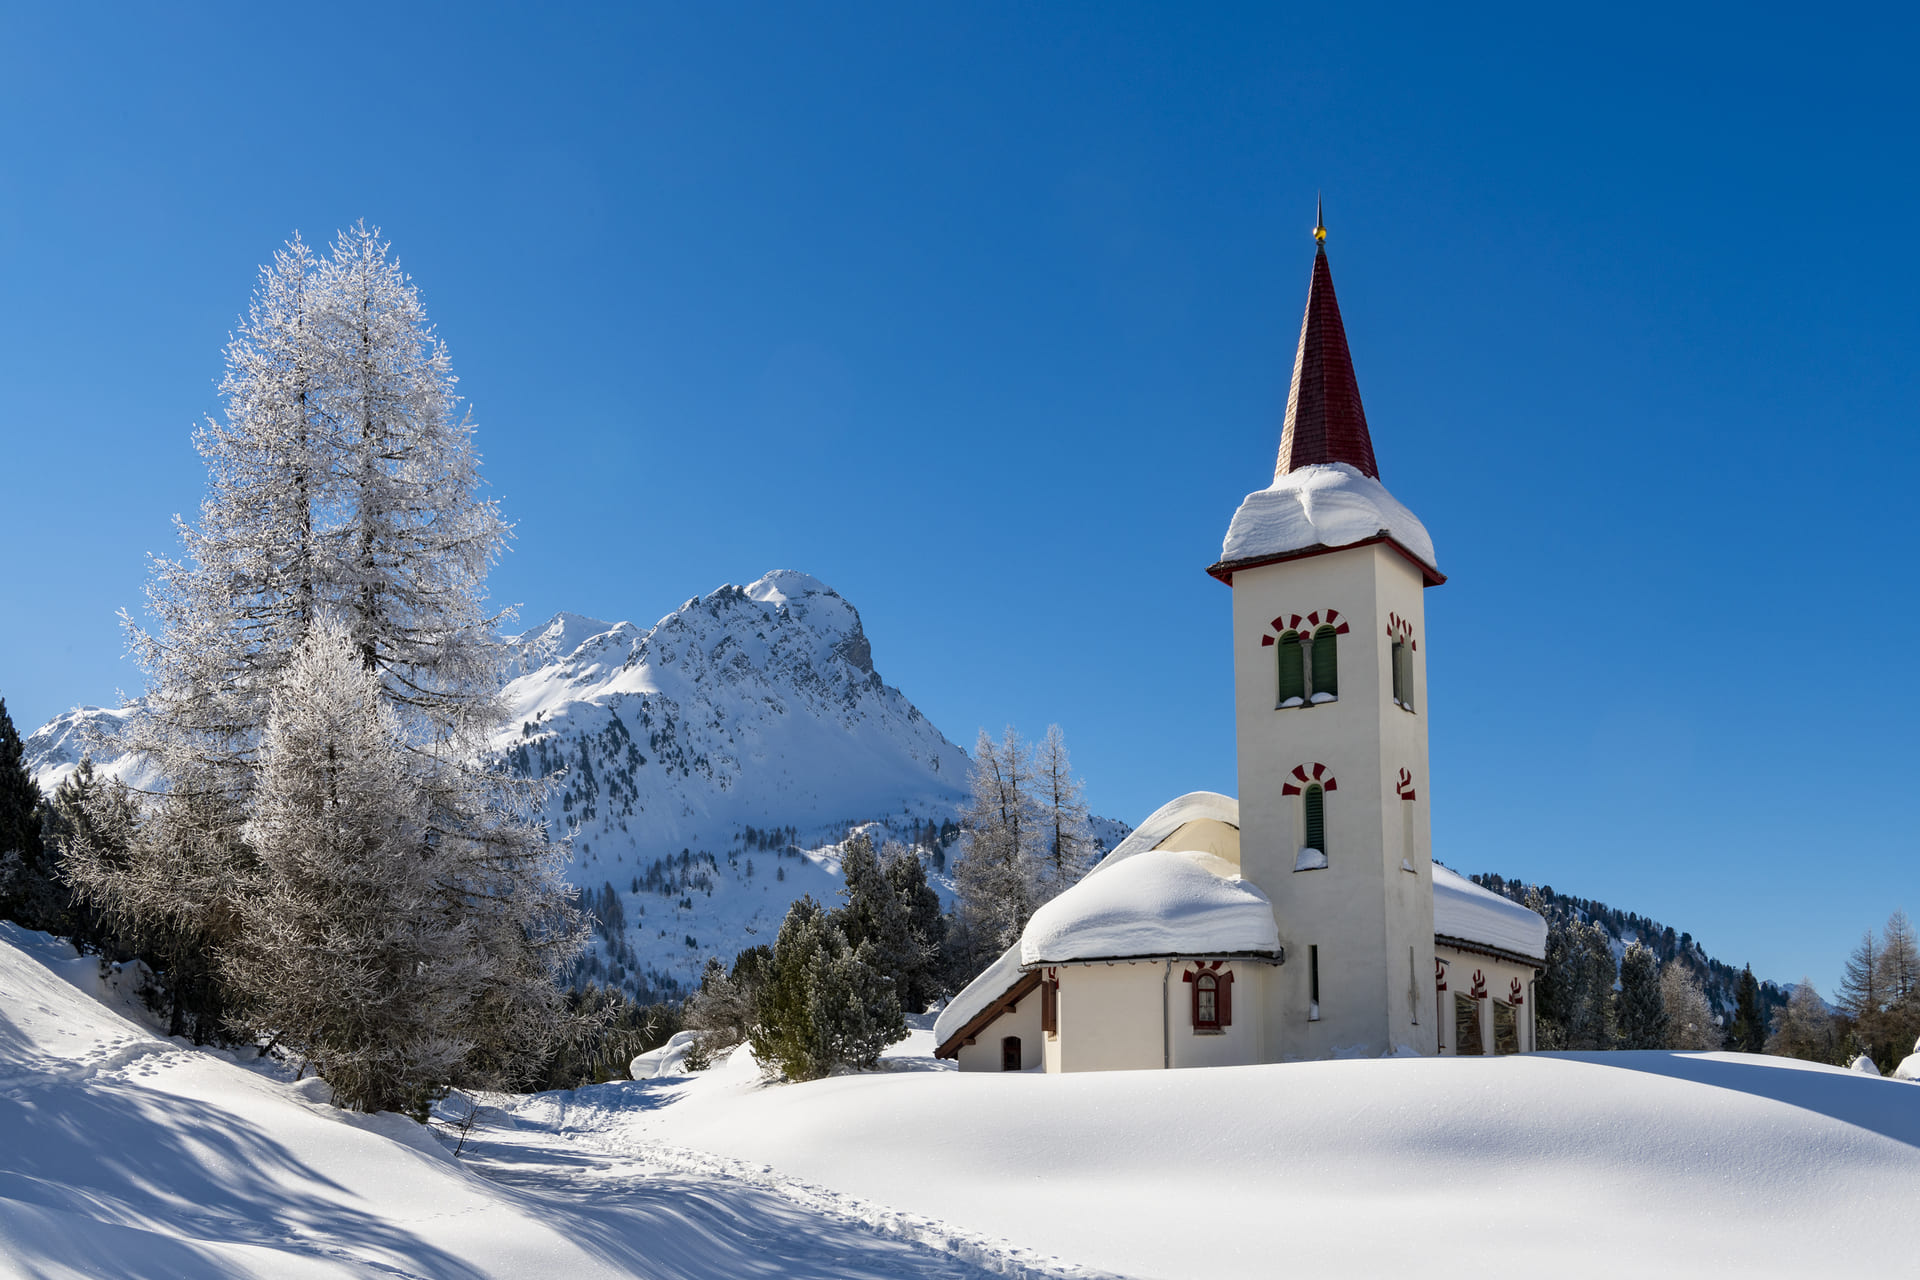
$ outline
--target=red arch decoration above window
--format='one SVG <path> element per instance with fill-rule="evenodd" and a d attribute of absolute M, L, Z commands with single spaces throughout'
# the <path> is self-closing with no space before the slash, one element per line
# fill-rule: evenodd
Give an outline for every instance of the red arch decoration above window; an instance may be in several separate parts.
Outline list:
<path fill-rule="evenodd" d="M 1400 799 L 1411 801 L 1418 799 L 1410 770 L 1404 767 L 1399 770 L 1395 790 Z"/>
<path fill-rule="evenodd" d="M 1435 961 L 1435 978 L 1437 991 L 1443 992 L 1449 989 L 1446 979 L 1447 969 L 1446 962 L 1436 956 Z"/>
<path fill-rule="evenodd" d="M 1414 637 L 1411 622 L 1394 613 L 1390 613 L 1386 633 L 1390 640 L 1405 640 L 1411 649 L 1417 651 L 1417 641 Z"/>
<path fill-rule="evenodd" d="M 1347 634 L 1350 630 L 1349 624 L 1342 620 L 1338 610 L 1330 608 L 1321 611 L 1314 611 L 1307 615 L 1285 614 L 1275 617 L 1270 624 L 1273 634 L 1261 635 L 1262 646 L 1270 646 L 1276 643 L 1276 636 L 1291 631 L 1309 635 L 1323 625 L 1333 625 L 1336 634 Z"/>
<path fill-rule="evenodd" d="M 1473 974 L 1471 986 L 1469 992 L 1470 997 L 1476 1000 L 1487 998 L 1488 992 L 1483 972 L 1477 968 Z"/>
<path fill-rule="evenodd" d="M 1337 790 L 1337 781 L 1325 764 L 1316 762 L 1310 766 L 1306 765 L 1296 765 L 1292 771 L 1292 777 L 1297 780 L 1283 784 L 1282 796 L 1301 795 L 1304 786 L 1318 783 L 1327 792 Z"/>
<path fill-rule="evenodd" d="M 1514 1006 L 1519 1006 L 1523 1004 L 1523 985 L 1520 978 L 1515 977 L 1510 980 L 1509 1003 Z"/>

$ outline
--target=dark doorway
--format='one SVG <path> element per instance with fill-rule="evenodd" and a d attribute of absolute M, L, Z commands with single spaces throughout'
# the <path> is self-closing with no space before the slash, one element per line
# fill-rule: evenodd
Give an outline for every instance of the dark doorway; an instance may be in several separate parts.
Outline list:
<path fill-rule="evenodd" d="M 1002 1070 L 1016 1072 L 1022 1070 L 1022 1047 L 1020 1038 L 1016 1036 L 1007 1036 L 1002 1040 Z"/>

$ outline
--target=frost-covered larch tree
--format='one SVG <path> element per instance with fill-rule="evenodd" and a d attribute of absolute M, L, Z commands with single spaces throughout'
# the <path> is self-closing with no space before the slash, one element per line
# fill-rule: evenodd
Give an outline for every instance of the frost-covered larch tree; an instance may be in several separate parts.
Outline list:
<path fill-rule="evenodd" d="M 1676 957 L 1660 970 L 1660 993 L 1666 1016 L 1666 1048 L 1677 1050 L 1716 1050 L 1722 1047 L 1726 1036 L 1716 1021 L 1703 987 L 1684 962 Z"/>
<path fill-rule="evenodd" d="M 1061 728 L 1051 724 L 1034 754 L 1032 771 L 1045 845 L 1044 863 L 1039 881 L 1039 898 L 1048 900 L 1076 884 L 1097 860 L 1099 849 L 1090 829 L 1082 782 L 1073 775 Z"/>
<path fill-rule="evenodd" d="M 261 892 L 265 871 L 243 831 L 259 809 L 260 748 L 271 697 L 319 617 L 337 618 L 390 713 L 406 777 L 422 798 L 428 838 L 464 846 L 458 906 L 493 975 L 463 1036 L 471 1046 L 461 1069 L 475 1079 L 502 1080 L 538 1054 L 559 1013 L 554 975 L 580 944 L 580 924 L 543 833 L 530 819 L 532 788 L 485 765 L 487 733 L 498 720 L 505 651 L 485 607 L 485 573 L 511 533 L 493 502 L 483 496 L 471 423 L 460 417 L 449 360 L 409 282 L 376 232 L 362 225 L 340 236 L 322 261 L 296 239 L 263 271 L 251 310 L 229 346 L 224 415 L 195 436 L 211 477 L 198 524 L 179 522 L 184 556 L 156 562 L 148 599 L 156 628 L 128 626 L 149 675 L 148 696 L 126 739 L 162 780 L 124 857 L 75 859 L 76 889 L 129 935 L 183 938 L 171 984 L 195 981 L 190 1017 L 197 1035 L 233 1010 L 220 961 L 243 950 L 242 931 L 259 918 L 240 898 Z"/>
<path fill-rule="evenodd" d="M 1033 783 L 1033 766 L 1029 750 L 1020 735 L 1010 726 L 998 744 L 982 729 L 977 740 L 970 779 L 970 795 L 960 811 L 964 845 L 955 867 L 956 910 L 961 926 L 980 949 L 996 953 L 1016 940 L 1038 903 L 1041 874 L 1043 821 Z"/>
<path fill-rule="evenodd" d="M 240 896 L 241 927 L 225 965 L 249 1024 L 267 1031 L 318 1069 L 342 1105 L 365 1111 L 400 1110 L 422 1115 L 437 1090 L 451 1079 L 472 1046 L 462 1033 L 468 1012 L 491 976 L 462 897 L 462 841 L 436 838 L 394 714 L 343 625 L 324 616 L 312 627 L 274 695 L 260 750 L 258 801 L 242 835 L 257 862 L 252 890 Z"/>

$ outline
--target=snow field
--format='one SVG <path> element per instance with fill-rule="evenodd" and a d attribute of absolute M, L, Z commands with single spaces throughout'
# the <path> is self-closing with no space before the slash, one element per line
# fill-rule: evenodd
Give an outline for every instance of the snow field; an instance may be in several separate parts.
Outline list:
<path fill-rule="evenodd" d="M 1836 1257 L 1898 1275 L 1920 1254 L 1920 1226 L 1904 1208 L 1920 1180 L 1920 1090 L 1834 1068 L 1733 1054 L 1632 1053 L 1320 1062 L 1184 1071 L 1065 1075 L 966 1073 L 935 1069 L 927 1033 L 917 1031 L 893 1073 L 767 1087 L 742 1058 L 701 1077 L 596 1087 L 565 1096 L 565 1131 L 601 1149 L 656 1150 L 655 1143 L 711 1154 L 802 1184 L 1104 1271 L 1138 1277 L 1431 1276 L 1571 1275 L 1617 1277 L 1628 1249 L 1637 1268 L 1656 1274 L 1822 1275 Z"/>

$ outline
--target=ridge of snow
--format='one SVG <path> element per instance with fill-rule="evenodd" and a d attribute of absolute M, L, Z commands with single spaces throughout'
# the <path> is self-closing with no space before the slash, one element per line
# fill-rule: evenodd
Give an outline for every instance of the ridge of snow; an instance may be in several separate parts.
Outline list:
<path fill-rule="evenodd" d="M 1168 955 L 1212 955 L 1248 952 L 1278 953 L 1280 942 L 1270 899 L 1226 861 L 1208 852 L 1153 849 L 1128 858 L 1104 876 L 1087 878 L 1040 907 L 1028 922 L 1020 943 L 1022 967 L 1069 961 Z"/>
<path fill-rule="evenodd" d="M 1544 918 L 1531 910 L 1485 888 L 1437 863 L 1433 864 L 1434 926 L 1436 934 L 1489 945 L 1536 959 L 1545 959 L 1548 927 Z"/>
<path fill-rule="evenodd" d="M 1318 547 L 1344 547 L 1385 534 L 1437 574 L 1438 568 L 1432 541 L 1424 525 L 1377 480 L 1342 462 L 1307 465 L 1277 477 L 1268 488 L 1248 494 L 1234 515 L 1222 545 L 1221 562 L 1227 564 L 1288 554 Z"/>

